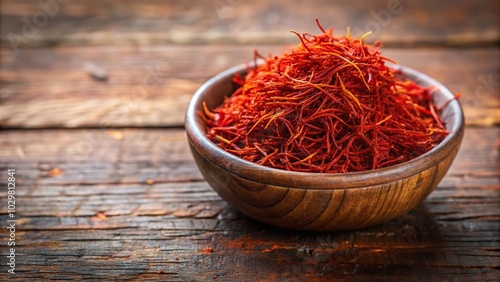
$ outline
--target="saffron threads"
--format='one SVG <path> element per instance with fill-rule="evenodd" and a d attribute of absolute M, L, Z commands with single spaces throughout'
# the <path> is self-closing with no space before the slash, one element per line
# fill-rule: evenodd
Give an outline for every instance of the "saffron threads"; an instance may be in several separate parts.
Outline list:
<path fill-rule="evenodd" d="M 438 114 L 440 110 L 433 102 L 432 89 L 419 86 L 415 82 L 403 78 L 397 71 L 386 66 L 385 62 L 390 60 L 381 55 L 379 41 L 374 45 L 364 44 L 363 38 L 357 39 L 350 36 L 334 37 L 331 28 L 325 31 L 318 22 L 322 34 L 316 35 L 294 33 L 300 38 L 300 44 L 289 52 L 282 55 L 265 58 L 256 52 L 254 57 L 264 59 L 263 64 L 249 68 L 246 77 L 235 76 L 234 80 L 240 87 L 217 108 L 210 110 L 203 103 L 203 111 L 198 113 L 206 123 L 207 137 L 222 149 L 241 158 L 264 166 L 293 171 L 331 173 L 362 171 L 386 167 L 410 160 L 432 149 L 444 139 L 448 133 Z"/>

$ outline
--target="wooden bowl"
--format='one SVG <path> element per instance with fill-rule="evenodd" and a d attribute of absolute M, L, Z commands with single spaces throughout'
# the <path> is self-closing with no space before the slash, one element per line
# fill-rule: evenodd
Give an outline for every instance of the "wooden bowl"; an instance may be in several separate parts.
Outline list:
<path fill-rule="evenodd" d="M 458 152 L 464 132 L 464 118 L 460 104 L 455 100 L 448 104 L 441 112 L 441 116 L 450 134 L 437 146 L 427 153 L 407 162 L 389 167 L 363 172 L 337 173 L 308 173 L 288 171 L 270 168 L 246 161 L 222 150 L 206 137 L 205 123 L 195 112 L 202 110 L 202 102 L 206 101 L 208 108 L 214 108 L 222 103 L 225 96 L 230 96 L 235 89 L 232 79 L 235 73 L 246 74 L 246 68 L 243 64 L 222 72 L 206 82 L 194 95 L 187 110 L 185 124 L 190 147 L 196 163 L 205 179 L 218 194 L 235 208 L 252 218 L 265 223 L 286 228 L 302 230 L 320 230 L 324 231 L 357 229 L 378 224 L 395 218 L 411 210 L 426 198 L 436 187 L 446 173 Z M 392 66 L 400 69 L 405 76 L 424 86 L 433 86 L 438 89 L 434 99 L 437 106 L 454 97 L 452 93 L 436 80 L 409 68 L 400 66 Z"/>

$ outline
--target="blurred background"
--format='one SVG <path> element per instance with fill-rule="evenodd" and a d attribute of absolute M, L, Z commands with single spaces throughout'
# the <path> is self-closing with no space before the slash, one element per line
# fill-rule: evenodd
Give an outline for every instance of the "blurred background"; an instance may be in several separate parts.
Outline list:
<path fill-rule="evenodd" d="M 316 16 L 326 28 L 332 26 L 336 35 L 343 35 L 349 26 L 353 35 L 360 36 L 371 30 L 368 42 L 380 39 L 384 47 L 384 54 L 400 63 L 430 74 L 463 96 L 463 102 L 469 124 L 498 124 L 500 103 L 498 97 L 499 25 L 500 1 L 490 0 L 473 1 L 391 0 L 363 1 L 359 0 L 323 1 L 288 0 L 282 1 L 211 0 L 207 1 L 119 0 L 1 0 L 0 5 L 1 14 L 0 125 L 7 128 L 98 127 L 111 124 L 115 126 L 182 126 L 183 112 L 192 94 L 203 81 L 226 68 L 252 59 L 253 49 L 257 48 L 263 54 L 283 52 L 285 46 L 297 43 L 297 38 L 290 31 L 317 33 Z M 464 71 L 456 70 L 454 76 L 449 76 L 448 62 L 461 59 Z"/>
<path fill-rule="evenodd" d="M 76 45 L 98 45 L 109 44 L 118 45 L 185 44 L 277 43 L 293 43 L 297 40 L 289 34 L 290 28 L 302 32 L 318 32 L 314 20 L 317 16 L 325 26 L 333 26 L 338 33 L 344 33 L 348 25 L 354 33 L 374 32 L 372 38 L 380 38 L 387 46 L 418 45 L 451 45 L 456 46 L 487 45 L 498 41 L 499 34 L 498 27 L 499 2 L 492 0 L 469 1 L 389 0 L 364 1 L 360 0 L 314 1 L 297 0 L 279 1 L 216 0 L 194 1 L 145 0 L 141 1 L 121 0 L 44 0 L 40 1 L 20 0 L 2 0 L 2 40 L 6 43 L 9 32 L 20 33 L 27 20 L 38 28 L 24 46 L 51 46 L 63 44 Z"/>

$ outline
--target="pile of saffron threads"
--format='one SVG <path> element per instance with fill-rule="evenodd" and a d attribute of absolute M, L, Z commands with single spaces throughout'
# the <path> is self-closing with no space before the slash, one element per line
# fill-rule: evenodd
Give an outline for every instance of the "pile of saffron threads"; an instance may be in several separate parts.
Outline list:
<path fill-rule="evenodd" d="M 410 160 L 432 149 L 444 139 L 448 133 L 438 114 L 440 109 L 435 106 L 432 97 L 432 89 L 419 86 L 413 81 L 401 78 L 397 71 L 385 65 L 386 61 L 392 61 L 382 56 L 380 50 L 380 42 L 370 45 L 364 43 L 363 38 L 355 39 L 350 36 L 334 37 L 331 28 L 326 30 L 317 22 L 322 34 L 316 35 L 295 33 L 302 43 L 283 55 L 264 57 L 255 52 L 255 59 L 263 59 L 263 64 L 249 68 L 246 77 L 236 75 L 233 79 L 240 87 L 218 107 L 210 110 L 203 103 L 203 112 L 197 113 L 206 121 L 207 137 L 224 150 L 241 158 L 264 166 L 292 171 L 327 173 L 337 173 L 363 171 L 387 167 Z"/>

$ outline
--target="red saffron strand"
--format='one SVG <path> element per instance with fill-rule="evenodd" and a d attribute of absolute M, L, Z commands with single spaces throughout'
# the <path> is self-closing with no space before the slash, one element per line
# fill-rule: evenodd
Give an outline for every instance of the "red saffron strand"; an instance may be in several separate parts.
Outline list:
<path fill-rule="evenodd" d="M 299 33 L 293 30 L 291 30 L 291 32 L 297 35 L 302 43 L 303 47 L 310 53 L 311 53 L 310 49 L 309 49 L 304 40 L 304 37 L 299 34 Z"/>
<path fill-rule="evenodd" d="M 301 43 L 287 54 L 265 58 L 255 51 L 253 60 L 262 59 L 263 65 L 248 68 L 248 73 L 245 77 L 235 76 L 234 80 L 240 87 L 219 106 L 210 110 L 203 102 L 203 111 L 197 112 L 206 124 L 207 137 L 224 150 L 249 161 L 273 168 L 304 172 L 337 173 L 368 170 L 386 167 L 410 160 L 432 149 L 448 135 L 439 113 L 450 101 L 438 107 L 433 102 L 431 88 L 421 87 L 412 81 L 402 78 L 399 72 L 385 65 L 385 61 L 394 62 L 380 54 L 380 41 L 373 45 L 364 44 L 364 37 L 358 39 L 350 36 L 333 37 L 331 27 L 327 32 L 316 19 L 317 24 L 322 33 L 318 35 L 293 33 L 299 37 Z"/>

